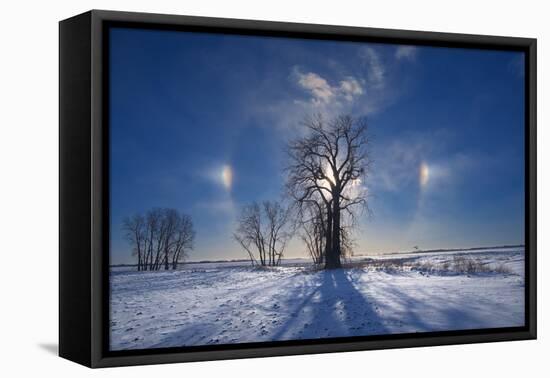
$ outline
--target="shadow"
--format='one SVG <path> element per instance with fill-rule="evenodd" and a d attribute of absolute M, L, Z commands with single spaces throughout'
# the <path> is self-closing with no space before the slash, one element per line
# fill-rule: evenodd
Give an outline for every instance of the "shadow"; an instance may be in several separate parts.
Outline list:
<path fill-rule="evenodd" d="M 376 283 L 376 291 L 383 293 L 384 301 L 379 302 L 380 307 L 385 306 L 386 319 L 387 325 L 394 329 L 393 333 L 428 332 L 458 330 L 463 329 L 490 328 L 494 326 L 495 313 L 486 313 L 482 308 L 487 304 L 480 303 L 480 297 L 471 297 L 471 301 L 465 301 L 463 296 L 447 295 L 445 290 L 436 287 L 434 292 L 422 285 L 414 288 L 413 292 L 394 284 L 389 284 L 381 280 Z M 490 309 L 499 307 L 498 302 L 487 307 Z M 391 307 L 397 310 L 392 315 Z"/>
<path fill-rule="evenodd" d="M 58 350 L 58 344 L 56 343 L 41 343 L 37 345 L 39 348 L 49 353 L 57 356 L 59 351 Z"/>
<path fill-rule="evenodd" d="M 298 271 L 294 274 L 275 275 L 258 272 L 258 278 L 246 274 L 234 283 L 222 288 L 228 292 L 227 298 L 214 297 L 211 305 L 207 302 L 190 305 L 191 317 L 182 317 L 176 312 L 166 314 L 159 324 L 156 319 L 148 328 L 136 329 L 132 333 L 120 335 L 120 349 L 152 348 L 225 344 L 362 336 L 482 328 L 496 324 L 494 311 L 500 304 L 480 294 L 471 293 L 472 285 L 462 288 L 458 281 L 428 281 L 427 277 L 401 272 L 371 272 L 360 269 L 343 269 Z M 57 353 L 57 345 L 45 344 L 39 346 L 53 353 Z M 253 284 L 244 285 L 245 280 Z"/>
<path fill-rule="evenodd" d="M 378 312 L 378 307 L 361 293 L 354 284 L 350 271 L 345 269 L 323 270 L 317 273 L 318 278 L 316 286 L 309 286 L 305 291 L 302 287 L 301 292 L 289 294 L 289 298 L 294 298 L 284 305 L 293 314 L 287 322 L 283 324 L 273 335 L 272 340 L 305 339 L 372 335 L 377 334 L 387 334 L 388 330 Z M 304 298 L 297 306 L 296 297 Z"/>
<path fill-rule="evenodd" d="M 216 313 L 216 321 L 204 322 L 211 314 L 206 314 L 206 319 L 197 318 L 183 328 L 162 336 L 158 341 L 147 346 L 152 348 L 189 345 L 233 344 L 234 343 L 314 339 L 385 334 L 389 332 L 378 312 L 378 306 L 357 289 L 359 284 L 354 281 L 349 269 L 334 269 L 292 275 L 284 287 L 279 281 L 262 287 L 259 294 L 256 286 L 251 296 L 242 292 L 242 298 L 248 298 L 254 302 L 254 307 L 245 310 L 260 313 L 261 317 L 248 317 L 245 312 L 237 316 L 233 314 Z M 262 298 L 261 292 L 265 290 L 272 293 L 270 297 Z M 133 349 L 136 345 L 129 343 L 121 349 Z M 273 293 L 273 289 L 280 285 L 279 293 Z"/>

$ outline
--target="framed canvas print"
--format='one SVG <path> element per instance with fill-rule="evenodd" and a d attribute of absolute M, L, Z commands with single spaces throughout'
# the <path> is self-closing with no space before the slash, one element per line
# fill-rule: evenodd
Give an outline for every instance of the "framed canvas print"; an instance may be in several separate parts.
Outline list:
<path fill-rule="evenodd" d="M 528 339 L 536 338 L 536 41 L 532 39 L 101 11 L 92 11 L 60 22 L 60 356 L 91 367 L 144 364 Z"/>

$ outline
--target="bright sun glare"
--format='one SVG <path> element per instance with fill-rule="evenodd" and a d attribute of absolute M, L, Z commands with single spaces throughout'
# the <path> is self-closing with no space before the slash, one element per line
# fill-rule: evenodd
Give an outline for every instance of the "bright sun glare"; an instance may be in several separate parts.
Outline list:
<path fill-rule="evenodd" d="M 332 170 L 327 162 L 323 171 L 323 172 L 326 177 L 326 179 L 324 179 L 320 180 L 319 185 L 324 188 L 331 189 L 331 184 L 335 183 L 334 175 L 333 177 Z M 328 191 L 327 193 L 326 191 L 325 195 L 329 195 Z"/>

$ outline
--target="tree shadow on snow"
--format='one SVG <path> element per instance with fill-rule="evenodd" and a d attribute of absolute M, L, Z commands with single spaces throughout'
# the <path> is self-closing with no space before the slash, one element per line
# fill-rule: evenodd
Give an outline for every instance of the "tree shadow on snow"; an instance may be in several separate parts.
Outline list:
<path fill-rule="evenodd" d="M 222 312 L 216 307 L 209 309 L 204 318 L 200 315 L 188 324 L 181 324 L 182 328 L 166 334 L 151 347 L 216 344 L 346 337 L 474 328 L 484 325 L 484 314 L 477 302 L 467 303 L 461 298 L 453 298 L 440 291 L 433 292 L 423 287 L 402 286 L 397 282 L 381 279 L 363 281 L 365 272 L 352 269 L 334 269 L 294 275 L 283 282 L 275 280 L 250 292 L 248 287 L 242 292 L 241 298 L 250 304 Z M 216 320 L 212 322 L 214 312 Z"/>
<path fill-rule="evenodd" d="M 413 291 L 401 287 L 395 283 L 389 283 L 379 280 L 374 284 L 377 291 L 383 293 L 385 304 L 381 301 L 378 305 L 386 307 L 386 324 L 392 325 L 393 333 L 426 332 L 482 328 L 491 327 L 491 318 L 495 318 L 495 314 L 486 314 L 483 309 L 479 307 L 479 297 L 472 297 L 472 301 L 465 301 L 464 298 L 450 296 L 438 290 L 431 291 L 429 287 L 415 287 Z M 496 304 L 488 307 L 493 309 Z"/>
<path fill-rule="evenodd" d="M 388 332 L 378 313 L 377 305 L 360 293 L 355 286 L 350 271 L 343 269 L 318 271 L 315 283 L 303 286 L 287 296 L 288 300 L 282 304 L 282 308 L 290 315 L 288 321 L 282 324 L 272 336 L 272 341 L 295 339 L 311 339 L 333 337 L 362 336 L 376 334 L 384 334 Z"/>

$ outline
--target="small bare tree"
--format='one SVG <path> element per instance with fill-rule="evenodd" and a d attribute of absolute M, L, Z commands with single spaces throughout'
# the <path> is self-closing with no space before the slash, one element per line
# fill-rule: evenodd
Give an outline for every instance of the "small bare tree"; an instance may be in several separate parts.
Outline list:
<path fill-rule="evenodd" d="M 185 214 L 181 214 L 178 222 L 178 226 L 175 231 L 174 242 L 172 257 L 172 268 L 177 270 L 177 266 L 180 261 L 184 261 L 188 257 L 188 253 L 194 248 L 194 241 L 196 233 L 195 233 L 192 222 L 191 217 Z"/>
<path fill-rule="evenodd" d="M 293 230 L 289 228 L 290 224 L 289 220 L 291 211 L 287 208 L 284 208 L 279 202 L 273 201 L 266 201 L 262 203 L 267 223 L 268 258 L 268 265 L 279 265 L 288 241 L 292 238 Z"/>
<path fill-rule="evenodd" d="M 234 234 L 234 238 L 247 253 L 253 265 L 258 264 L 262 266 L 274 266 L 279 265 L 287 244 L 293 233 L 290 220 L 290 209 L 282 206 L 279 202 L 273 201 L 265 201 L 261 205 L 255 202 L 242 208 L 242 210 L 237 222 L 237 228 Z"/>
<path fill-rule="evenodd" d="M 189 251 L 193 249 L 195 234 L 192 221 L 188 215 L 181 213 L 174 209 L 162 208 L 155 208 L 147 211 L 145 215 L 138 214 L 124 219 L 122 227 L 126 234 L 126 238 L 132 246 L 132 254 L 137 257 L 137 270 L 160 270 L 163 266 L 165 270 L 177 268 L 179 262 L 184 261 Z"/>
<path fill-rule="evenodd" d="M 138 258 L 137 267 L 138 271 L 144 270 L 147 265 L 146 257 L 147 245 L 145 218 L 141 215 L 138 214 L 131 217 L 127 217 L 123 219 L 123 229 L 125 232 L 125 236 L 128 241 L 133 247 L 132 254 Z"/>
<path fill-rule="evenodd" d="M 323 215 L 325 212 L 322 207 L 320 207 L 310 204 L 303 208 L 304 212 L 299 220 L 301 232 L 300 233 L 300 237 L 304 243 L 315 265 L 320 265 L 324 263 L 325 242 L 326 228 L 325 220 Z"/>
<path fill-rule="evenodd" d="M 261 210 L 259 205 L 255 202 L 250 205 L 244 206 L 238 219 L 238 226 L 234 236 L 235 239 L 248 254 L 252 264 L 253 265 L 257 264 L 258 262 L 255 256 L 255 251 L 257 252 L 260 260 L 259 264 L 263 266 L 265 265 L 265 239 L 262 233 L 261 222 Z"/>

